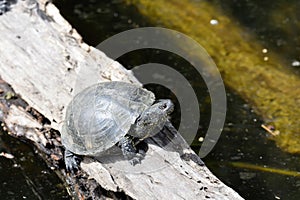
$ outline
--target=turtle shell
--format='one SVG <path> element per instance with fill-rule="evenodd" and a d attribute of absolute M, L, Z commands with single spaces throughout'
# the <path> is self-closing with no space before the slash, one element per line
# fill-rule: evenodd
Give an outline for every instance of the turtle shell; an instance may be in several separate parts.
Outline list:
<path fill-rule="evenodd" d="M 62 131 L 62 143 L 66 148 L 74 153 L 81 155 L 96 155 L 108 149 L 118 142 L 123 137 L 127 134 L 132 124 L 134 124 L 138 116 L 147 108 L 153 104 L 155 97 L 153 93 L 143 88 L 129 83 L 121 82 L 103 82 L 91 86 L 76 95 L 67 107 L 66 116 Z"/>

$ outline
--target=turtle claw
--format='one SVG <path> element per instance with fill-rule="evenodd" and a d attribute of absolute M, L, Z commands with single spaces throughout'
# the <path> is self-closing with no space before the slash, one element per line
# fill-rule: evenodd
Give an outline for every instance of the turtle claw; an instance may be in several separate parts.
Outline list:
<path fill-rule="evenodd" d="M 79 169 L 79 165 L 81 161 L 80 157 L 77 156 L 70 151 L 68 150 L 66 150 L 64 156 L 66 169 L 67 171 L 73 173 L 71 174 L 75 174 Z"/>
<path fill-rule="evenodd" d="M 124 137 L 119 143 L 120 146 L 123 154 L 124 156 L 130 163 L 132 165 L 140 164 L 142 159 L 144 158 L 146 152 L 142 151 L 137 152 L 136 148 L 133 143 L 131 139 L 127 137 Z"/>
<path fill-rule="evenodd" d="M 136 158 L 134 158 L 130 160 L 129 159 L 129 163 L 133 166 L 135 166 L 137 164 L 141 164 L 141 159 L 134 157 Z"/>
<path fill-rule="evenodd" d="M 128 159 L 131 165 L 135 166 L 137 164 L 141 164 L 141 160 L 145 157 L 145 155 L 140 153 L 135 153 L 132 157 L 131 159 Z"/>

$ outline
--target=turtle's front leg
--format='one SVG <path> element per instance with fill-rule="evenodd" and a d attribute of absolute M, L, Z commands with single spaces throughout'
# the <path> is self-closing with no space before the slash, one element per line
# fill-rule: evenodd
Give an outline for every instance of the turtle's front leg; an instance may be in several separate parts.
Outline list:
<path fill-rule="evenodd" d="M 64 154 L 64 158 L 66 167 L 66 170 L 74 174 L 77 170 L 78 172 L 80 162 L 81 160 L 81 158 L 76 155 L 72 152 L 68 150 L 65 150 Z"/>
<path fill-rule="evenodd" d="M 136 147 L 135 147 L 131 138 L 127 136 L 125 136 L 119 141 L 119 145 L 125 158 L 128 159 L 131 164 L 134 165 L 138 163 L 141 163 L 141 161 L 144 157 L 144 154 L 140 153 L 138 153 Z"/>

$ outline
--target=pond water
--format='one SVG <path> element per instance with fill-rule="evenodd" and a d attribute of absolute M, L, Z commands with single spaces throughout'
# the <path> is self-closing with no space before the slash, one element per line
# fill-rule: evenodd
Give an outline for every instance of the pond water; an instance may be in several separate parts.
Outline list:
<path fill-rule="evenodd" d="M 209 169 L 226 184 L 230 186 L 246 199 L 283 199 L 296 200 L 300 199 L 300 179 L 298 175 L 299 167 L 299 156 L 293 155 L 283 152 L 269 139 L 265 131 L 261 129 L 262 119 L 256 115 L 250 105 L 249 105 L 227 87 L 227 97 L 228 103 L 226 120 L 223 132 L 215 148 L 204 160 Z M 297 11 L 300 6 L 298 1 L 285 1 L 281 0 L 271 1 L 259 1 L 253 0 L 245 1 L 227 0 L 223 1 L 213 0 L 214 4 L 236 20 L 236 24 L 243 24 L 252 34 L 256 35 L 257 39 L 267 47 L 277 52 L 284 53 L 284 61 L 295 70 L 295 74 L 300 72 L 296 63 L 299 59 L 300 48 L 296 46 L 300 36 L 294 33 L 293 28 L 299 26 L 298 20 L 299 16 Z M 62 0 L 53 2 L 60 10 L 62 15 L 74 26 L 88 44 L 95 46 L 108 37 L 129 29 L 148 26 L 157 26 L 148 20 L 146 16 L 142 16 L 134 6 L 127 6 L 120 0 L 107 1 L 101 0 Z M 67 199 L 66 192 L 55 175 L 51 177 L 47 175 L 52 173 L 35 155 L 32 150 L 23 143 L 2 135 L 3 141 L 11 150 L 15 157 L 21 158 L 17 161 L 13 161 L 6 158 L 0 157 L 0 168 L 1 178 L 0 196 L 9 199 Z M 193 69 L 188 62 L 176 55 L 164 51 L 147 49 L 130 52 L 117 60 L 128 68 L 149 62 L 166 64 L 176 69 L 188 79 L 196 92 L 201 110 L 201 118 L 199 132 L 191 146 L 196 152 L 200 150 L 201 143 L 197 141 L 199 137 L 204 137 L 208 127 L 210 116 L 210 102 L 206 87 L 201 77 L 194 77 Z M 276 9 L 285 13 L 296 11 L 284 24 L 275 24 L 268 18 L 270 11 Z M 176 102 L 175 98 L 172 93 L 159 86 L 149 85 L 148 88 L 154 91 L 158 97 L 171 98 Z M 178 109 L 172 117 L 173 123 L 178 125 L 180 113 Z M 21 166 L 25 171 L 21 171 L 12 166 Z"/>
<path fill-rule="evenodd" d="M 8 157 L 0 156 L 0 200 L 7 200 L 28 199 L 32 200 L 49 199 L 70 199 L 66 190 L 60 179 L 56 175 L 46 164 L 42 159 L 40 159 L 31 147 L 25 143 L 10 136 L 2 130 L 0 130 L 0 153 L 8 153 Z M 13 158 L 9 156 L 13 156 Z"/>
<path fill-rule="evenodd" d="M 204 160 L 211 171 L 225 183 L 234 189 L 242 196 L 247 199 L 300 199 L 300 180 L 297 171 L 299 171 L 299 156 L 287 154 L 278 149 L 261 127 L 262 121 L 254 112 L 252 108 L 236 94 L 227 88 L 228 107 L 226 120 L 223 132 L 215 148 Z M 293 25 L 300 27 L 296 20 L 300 17 L 295 13 L 286 18 L 285 23 L 273 25 L 275 21 L 271 21 L 270 12 L 275 10 L 282 11 L 288 14 L 287 10 L 297 10 L 300 2 L 294 1 L 260 1 L 237 1 L 233 0 L 221 1 L 215 0 L 211 2 L 225 13 L 234 18 L 237 24 L 241 24 L 267 48 L 285 54 L 283 61 L 289 64 L 298 73 L 296 62 L 299 58 L 299 47 L 295 47 L 300 37 L 291 29 Z M 158 26 L 154 22 L 150 23 L 146 16 L 141 15 L 135 6 L 126 6 L 121 0 L 107 1 L 101 1 L 91 0 L 87 1 L 71 0 L 55 1 L 62 14 L 79 32 L 87 43 L 94 46 L 113 35 L 129 29 L 148 26 Z M 199 132 L 191 146 L 198 153 L 201 144 L 197 142 L 197 138 L 205 136 L 210 116 L 210 107 L 209 98 L 205 84 L 199 77 L 194 77 L 193 68 L 185 60 L 171 53 L 158 50 L 149 49 L 130 52 L 118 59 L 127 68 L 150 62 L 155 63 L 161 63 L 173 67 L 186 77 L 192 85 L 197 94 L 201 109 L 201 118 Z M 172 94 L 160 87 L 148 86 L 159 97 L 173 97 Z M 173 123 L 178 124 L 180 113 L 176 112 L 173 117 Z"/>
<path fill-rule="evenodd" d="M 229 0 L 212 0 L 213 4 L 229 15 L 234 17 L 236 24 L 240 24 L 247 28 L 265 48 L 275 52 L 281 55 L 281 61 L 286 62 L 286 66 L 294 69 L 296 74 L 300 73 L 299 63 L 300 57 L 300 37 L 299 33 L 300 23 L 300 17 L 299 13 L 300 5 L 300 1 L 296 0 L 284 1 L 286 0 L 278 0 L 272 1 L 268 0 L 264 1 L 252 0 L 245 1 Z"/>

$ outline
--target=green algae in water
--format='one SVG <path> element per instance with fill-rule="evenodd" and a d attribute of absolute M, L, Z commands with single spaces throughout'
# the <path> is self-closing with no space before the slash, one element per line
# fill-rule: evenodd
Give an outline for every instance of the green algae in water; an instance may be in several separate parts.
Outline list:
<path fill-rule="evenodd" d="M 253 164 L 241 162 L 230 162 L 226 164 L 236 167 L 246 169 L 254 170 L 271 173 L 274 173 L 282 175 L 297 177 L 300 177 L 300 172 L 298 171 L 294 171 L 285 169 L 281 169 L 265 166 L 261 166 Z"/>
<path fill-rule="evenodd" d="M 233 23 L 231 18 L 224 15 L 221 11 L 214 8 L 210 3 L 203 1 L 192 1 L 184 0 L 180 1 L 170 0 L 153 1 L 139 0 L 126 0 L 128 5 L 135 5 L 138 9 L 140 13 L 147 17 L 153 24 L 173 29 L 179 31 L 188 35 L 200 43 L 214 59 L 221 73 L 226 85 L 230 87 L 236 91 L 255 107 L 257 113 L 264 117 L 265 121 L 269 123 L 273 123 L 280 132 L 280 136 L 272 137 L 281 148 L 291 153 L 300 153 L 300 126 L 298 122 L 300 118 L 300 107 L 298 106 L 300 101 L 300 78 L 295 73 L 284 67 L 278 55 L 269 53 L 266 60 L 262 52 L 263 47 L 250 35 L 241 27 Z M 212 19 L 218 20 L 218 25 L 209 24 Z"/>

